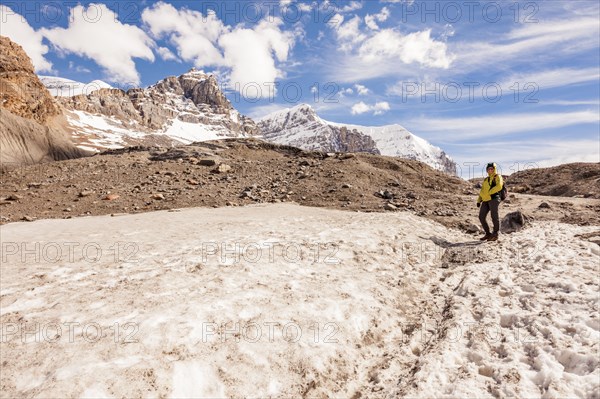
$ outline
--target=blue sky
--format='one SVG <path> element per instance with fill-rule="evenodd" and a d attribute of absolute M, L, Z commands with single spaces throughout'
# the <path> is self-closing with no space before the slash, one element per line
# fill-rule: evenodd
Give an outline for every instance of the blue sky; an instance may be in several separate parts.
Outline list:
<path fill-rule="evenodd" d="M 254 117 L 302 102 L 311 104 L 325 120 L 368 125 L 400 124 L 443 149 L 464 167 L 463 176 L 471 163 L 499 162 L 505 174 L 528 167 L 579 161 L 600 162 L 600 7 L 597 1 L 541 1 L 506 2 L 390 0 L 332 1 L 269 0 L 260 2 L 212 1 L 65 2 L 3 1 L 0 32 L 22 45 L 32 58 L 39 74 L 55 75 L 83 82 L 102 79 L 118 87 L 147 86 L 167 76 L 181 74 L 193 67 L 217 74 L 235 108 Z"/>

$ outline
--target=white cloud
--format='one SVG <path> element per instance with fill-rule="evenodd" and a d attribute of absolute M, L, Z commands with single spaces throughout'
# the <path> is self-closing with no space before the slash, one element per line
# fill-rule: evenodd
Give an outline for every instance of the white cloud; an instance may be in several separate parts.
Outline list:
<path fill-rule="evenodd" d="M 550 88 L 567 86 L 569 85 L 587 82 L 598 82 L 600 79 L 600 72 L 598 67 L 579 69 L 567 68 L 561 68 L 522 74 L 515 74 L 507 78 L 500 83 L 501 87 L 510 90 L 510 87 L 515 85 L 515 83 L 519 83 L 521 87 L 528 83 L 533 83 L 542 90 Z"/>
<path fill-rule="evenodd" d="M 106 79 L 114 82 L 127 83 L 138 85 L 141 79 L 132 58 L 139 58 L 154 62 L 155 58 L 152 49 L 155 45 L 145 32 L 136 26 L 120 23 L 116 15 L 105 5 L 92 3 L 86 8 L 80 5 L 71 9 L 68 28 L 41 29 L 42 34 L 49 39 L 57 50 L 64 53 L 71 53 L 92 59 L 99 65 L 104 68 L 107 75 Z"/>
<path fill-rule="evenodd" d="M 354 90 L 351 88 L 349 87 L 345 88 L 341 87 L 337 90 L 337 94 L 338 100 L 342 100 L 348 97 L 348 96 L 352 96 L 354 94 Z"/>
<path fill-rule="evenodd" d="M 377 22 L 383 22 L 387 20 L 390 15 L 390 11 L 387 7 L 383 7 L 381 11 L 377 14 L 372 15 L 368 14 L 365 17 L 365 22 L 368 27 L 373 30 L 378 30 L 379 28 Z"/>
<path fill-rule="evenodd" d="M 165 61 L 179 61 L 178 57 L 169 49 L 165 47 L 159 47 L 155 50 L 161 58 Z"/>
<path fill-rule="evenodd" d="M 331 17 L 327 22 L 327 26 L 328 26 L 333 29 L 337 29 L 341 26 L 344 21 L 344 16 L 338 13 L 337 13 Z"/>
<path fill-rule="evenodd" d="M 547 20 L 542 23 L 523 24 L 519 27 L 503 35 L 497 36 L 496 40 L 458 43 L 453 49 L 459 56 L 457 60 L 457 67 L 462 68 L 468 67 L 475 68 L 482 68 L 488 65 L 504 65 L 508 61 L 521 62 L 528 62 L 535 56 L 536 61 L 560 58 L 566 56 L 571 56 L 578 52 L 597 48 L 599 44 L 600 28 L 597 18 L 587 16 L 560 20 Z"/>
<path fill-rule="evenodd" d="M 378 30 L 379 28 L 375 20 L 375 17 L 372 15 L 367 14 L 365 17 L 365 23 L 370 29 L 374 30 Z"/>
<path fill-rule="evenodd" d="M 180 57 L 186 61 L 193 62 L 196 67 L 220 67 L 229 69 L 228 79 L 232 88 L 238 83 L 241 90 L 245 85 L 257 83 L 262 88 L 260 92 L 263 96 L 270 95 L 270 90 L 264 84 L 271 84 L 284 75 L 276 65 L 276 61 L 283 62 L 287 61 L 290 50 L 295 43 L 297 31 L 291 32 L 282 30 L 283 21 L 279 18 L 264 19 L 251 29 L 241 24 L 235 27 L 225 26 L 212 11 L 206 15 L 186 8 L 178 9 L 169 4 L 160 2 L 143 11 L 142 18 L 152 35 L 156 38 L 166 37 L 175 46 Z"/>
<path fill-rule="evenodd" d="M 412 80 L 401 80 L 386 88 L 385 94 L 395 96 L 402 96 L 403 100 L 411 100 L 425 102 L 427 97 L 431 99 L 435 95 L 442 100 L 470 101 L 488 96 L 493 98 L 497 95 L 501 97 L 505 96 L 511 98 L 518 95 L 519 101 L 535 102 L 541 105 L 552 105 L 545 99 L 542 103 L 537 94 L 539 90 L 549 89 L 590 82 L 597 83 L 600 78 L 600 71 L 596 68 L 577 69 L 573 68 L 559 68 L 528 73 L 516 73 L 496 82 L 479 83 L 478 86 L 473 86 L 451 80 L 435 80 L 428 78 Z"/>
<path fill-rule="evenodd" d="M 447 43 L 432 38 L 430 29 L 404 34 L 393 28 L 378 30 L 362 30 L 362 18 L 355 16 L 348 20 L 338 13 L 328 25 L 334 31 L 339 50 L 346 53 L 338 65 L 331 64 L 331 73 L 343 81 L 351 80 L 357 74 L 365 78 L 370 78 L 387 75 L 391 73 L 398 73 L 398 62 L 429 68 L 448 69 L 454 60 L 454 56 L 448 51 Z M 382 19 L 387 17 L 382 15 Z"/>
<path fill-rule="evenodd" d="M 68 66 L 69 70 L 79 73 L 91 73 L 91 70 L 80 65 L 74 65 L 76 64 L 72 61 L 69 61 Z"/>
<path fill-rule="evenodd" d="M 383 60 L 398 59 L 406 64 L 416 63 L 428 67 L 448 69 L 454 57 L 448 53 L 446 43 L 435 40 L 431 38 L 431 31 L 429 29 L 404 35 L 397 31 L 392 29 L 384 29 L 376 33 L 362 43 L 358 50 L 358 54 L 364 61 L 373 63 Z"/>
<path fill-rule="evenodd" d="M 155 38 L 167 37 L 172 44 L 176 46 L 180 57 L 185 61 L 192 62 L 198 67 L 211 66 L 218 66 L 223 64 L 223 58 L 215 44 L 219 37 L 228 30 L 212 11 L 206 16 L 199 12 L 186 9 L 177 9 L 172 5 L 160 1 L 142 12 L 142 20 Z"/>
<path fill-rule="evenodd" d="M 224 35 L 219 39 L 219 45 L 223 48 L 225 65 L 231 68 L 230 82 L 239 83 L 241 87 L 248 84 L 258 83 L 261 87 L 265 83 L 272 83 L 284 74 L 275 66 L 275 58 L 280 61 L 286 61 L 294 39 L 292 34 L 281 31 L 278 26 L 283 23 L 280 19 L 276 18 L 271 22 L 264 20 L 257 25 L 254 29 L 250 29 L 238 27 L 231 32 Z"/>
<path fill-rule="evenodd" d="M 312 5 L 301 1 L 299 2 L 296 0 L 280 0 L 280 6 L 283 10 L 284 9 L 293 5 L 293 8 L 297 8 L 300 12 L 306 13 L 311 11 L 312 9 Z"/>
<path fill-rule="evenodd" d="M 374 115 L 379 115 L 390 110 L 389 102 L 377 102 L 373 105 L 369 105 L 361 101 L 361 102 L 354 104 L 351 109 L 351 113 L 354 115 L 358 115 L 369 112 L 373 112 Z"/>
<path fill-rule="evenodd" d="M 368 37 L 361 31 L 360 26 L 362 20 L 359 16 L 355 16 L 347 20 L 345 17 L 340 14 L 336 14 L 329 22 L 329 26 L 334 29 L 336 37 L 342 51 L 350 52 L 363 41 Z"/>
<path fill-rule="evenodd" d="M 405 124 L 412 127 L 414 131 L 433 132 L 426 137 L 430 140 L 445 140 L 449 142 L 459 142 L 463 140 L 480 139 L 487 137 L 506 135 L 517 133 L 537 131 L 581 124 L 600 123 L 600 117 L 597 111 L 583 111 L 556 113 L 538 113 L 506 114 L 476 117 L 444 118 L 436 118 L 426 117 L 409 120 Z"/>
<path fill-rule="evenodd" d="M 362 114 L 370 111 L 370 106 L 363 102 L 358 102 L 360 103 L 357 103 L 352 106 L 351 113 L 354 115 L 358 114 Z"/>
<path fill-rule="evenodd" d="M 328 0 L 324 0 L 319 3 L 321 9 L 325 14 L 323 15 L 329 15 L 333 12 L 343 14 L 352 12 L 360 9 L 364 6 L 361 1 L 353 0 L 341 7 L 340 6 L 341 3 L 346 3 L 343 1 L 338 1 L 340 0 L 332 1 Z"/>
<path fill-rule="evenodd" d="M 544 105 L 549 105 L 568 106 L 572 106 L 591 105 L 600 106 L 600 99 L 595 99 L 597 100 L 558 100 L 544 101 Z"/>
<path fill-rule="evenodd" d="M 559 68 L 548 70 L 539 71 L 528 73 L 516 73 L 496 82 L 481 83 L 477 86 L 471 86 L 451 80 L 444 81 L 440 80 L 436 81 L 430 79 L 407 81 L 409 80 L 400 80 L 386 89 L 386 94 L 400 96 L 405 100 L 407 99 L 424 102 L 428 95 L 432 99 L 434 94 L 443 100 L 470 101 L 486 96 L 493 97 L 497 95 L 512 98 L 517 95 L 523 101 L 539 100 L 538 91 L 588 82 L 598 82 L 600 78 L 600 71 L 596 68 L 575 69 L 571 68 Z M 545 101 L 539 105 L 548 105 L 549 102 Z M 484 88 L 488 86 L 489 90 Z"/>
<path fill-rule="evenodd" d="M 358 84 L 355 84 L 354 86 L 359 96 L 360 95 L 366 95 L 370 93 L 370 91 L 366 86 Z"/>
<path fill-rule="evenodd" d="M 341 8 L 338 9 L 338 12 L 345 13 L 353 12 L 362 8 L 362 4 L 360 1 L 352 0 Z"/>
<path fill-rule="evenodd" d="M 0 18 L 2 25 L 1 34 L 8 37 L 14 42 L 20 45 L 25 51 L 31 59 L 36 72 L 52 72 L 52 63 L 46 59 L 44 55 L 48 53 L 48 46 L 43 44 L 43 36 L 39 31 L 35 31 L 29 24 L 24 17 L 16 13 L 10 8 L 0 4 Z"/>

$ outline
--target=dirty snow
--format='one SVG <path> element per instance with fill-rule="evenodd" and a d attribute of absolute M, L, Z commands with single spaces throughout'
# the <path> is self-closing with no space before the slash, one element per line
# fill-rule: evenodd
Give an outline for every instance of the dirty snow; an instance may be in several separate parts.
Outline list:
<path fill-rule="evenodd" d="M 524 231 L 503 237 L 499 243 L 482 243 L 462 233 L 408 213 L 353 213 L 283 204 L 233 208 L 199 209 L 120 216 L 38 221 L 1 226 L 2 258 L 0 285 L 0 319 L 2 323 L 0 397 L 310 397 L 405 397 L 438 398 L 557 397 L 594 398 L 600 397 L 599 247 L 575 236 L 599 229 L 540 221 Z"/>
<path fill-rule="evenodd" d="M 142 131 L 124 127 L 122 123 L 117 118 L 92 114 L 82 111 L 74 110 L 76 111 L 66 111 L 66 116 L 69 124 L 75 131 L 76 136 L 87 141 L 78 146 L 83 149 L 96 148 L 105 148 L 109 149 L 122 148 L 125 144 L 126 137 L 141 138 L 147 134 Z"/>
<path fill-rule="evenodd" d="M 223 138 L 226 134 L 226 130 L 223 126 L 214 125 L 214 126 L 196 123 L 185 122 L 178 119 L 173 119 L 168 127 L 164 131 L 158 134 L 163 134 L 180 141 L 185 144 L 189 144 L 195 142 L 215 140 Z"/>

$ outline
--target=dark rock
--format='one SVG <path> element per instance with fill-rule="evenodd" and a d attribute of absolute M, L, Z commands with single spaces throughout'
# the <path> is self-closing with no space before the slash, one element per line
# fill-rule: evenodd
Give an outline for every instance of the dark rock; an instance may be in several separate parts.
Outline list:
<path fill-rule="evenodd" d="M 478 233 L 482 230 L 481 229 L 478 225 L 474 224 L 470 224 L 466 229 L 466 232 L 469 233 Z"/>
<path fill-rule="evenodd" d="M 509 233 L 516 232 L 520 230 L 528 224 L 532 219 L 532 218 L 524 214 L 520 211 L 516 211 L 508 214 L 502 219 L 501 224 L 501 233 Z"/>
<path fill-rule="evenodd" d="M 218 162 L 214 159 L 208 158 L 206 159 L 202 159 L 198 161 L 198 164 L 204 166 L 215 166 L 217 163 Z"/>

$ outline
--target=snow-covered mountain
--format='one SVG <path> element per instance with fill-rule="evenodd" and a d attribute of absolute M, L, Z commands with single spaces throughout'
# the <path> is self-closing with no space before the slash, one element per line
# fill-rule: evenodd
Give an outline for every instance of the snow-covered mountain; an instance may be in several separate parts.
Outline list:
<path fill-rule="evenodd" d="M 413 159 L 426 163 L 436 169 L 455 174 L 456 164 L 444 151 L 410 132 L 400 125 L 392 125 L 376 127 L 336 123 L 327 121 L 319 117 L 311 106 L 306 104 L 301 104 L 291 108 L 287 108 L 270 114 L 258 120 L 258 125 L 265 140 L 277 143 L 290 145 L 309 150 L 330 151 L 344 151 L 378 153 L 382 155 Z"/>
<path fill-rule="evenodd" d="M 97 90 L 68 97 L 56 97 L 57 101 L 63 106 L 69 127 L 74 139 L 81 148 L 88 149 L 116 148 L 136 144 L 155 144 L 162 145 L 183 144 L 229 137 L 248 137 L 258 133 L 258 129 L 254 121 L 235 110 L 220 89 L 215 76 L 193 69 L 178 77 L 168 77 L 147 88 L 137 88 L 126 91 L 104 87 Z M 47 79 L 45 83 L 58 89 L 64 81 Z"/>
<path fill-rule="evenodd" d="M 270 114 L 260 119 L 258 125 L 251 119 L 239 113 L 221 91 L 215 76 L 193 69 L 178 77 L 168 77 L 147 88 L 138 88 L 125 91 L 113 88 L 99 80 L 86 85 L 66 79 L 43 76 L 42 81 L 64 108 L 69 130 L 80 148 L 88 150 L 115 148 L 138 144 L 163 145 L 167 146 L 223 138 L 257 136 L 261 133 L 264 140 L 311 150 L 330 152 L 364 152 L 419 160 L 439 170 L 454 173 L 457 166 L 441 149 L 414 135 L 399 125 L 374 127 L 335 123 L 321 119 L 310 105 L 302 104 Z M 72 96 L 65 96 L 68 91 L 80 93 Z"/>
<path fill-rule="evenodd" d="M 96 80 L 86 83 L 79 82 L 64 78 L 52 76 L 39 76 L 40 81 L 44 84 L 53 97 L 69 97 L 84 94 L 88 94 L 96 90 L 104 88 L 113 88 L 110 84 L 100 80 Z"/>
<path fill-rule="evenodd" d="M 355 129 L 351 129 L 342 125 L 335 125 L 320 118 L 308 104 L 302 104 L 292 108 L 270 114 L 258 121 L 258 125 L 261 130 L 262 139 L 281 144 L 285 144 L 309 150 L 315 150 L 329 152 L 365 152 L 379 154 L 375 141 L 370 137 Z"/>

